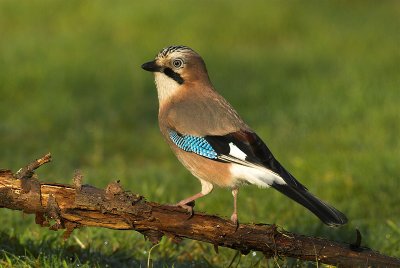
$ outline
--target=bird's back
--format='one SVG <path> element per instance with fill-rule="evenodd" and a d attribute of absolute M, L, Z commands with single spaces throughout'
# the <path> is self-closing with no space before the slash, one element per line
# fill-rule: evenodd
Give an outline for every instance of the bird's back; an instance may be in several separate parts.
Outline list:
<path fill-rule="evenodd" d="M 185 88 L 180 91 L 178 95 L 165 102 L 160 106 L 159 117 L 160 126 L 167 126 L 179 132 L 179 133 L 199 136 L 218 135 L 223 135 L 241 130 L 250 130 L 250 129 L 226 100 L 221 96 L 210 86 L 199 84 L 185 85 Z"/>

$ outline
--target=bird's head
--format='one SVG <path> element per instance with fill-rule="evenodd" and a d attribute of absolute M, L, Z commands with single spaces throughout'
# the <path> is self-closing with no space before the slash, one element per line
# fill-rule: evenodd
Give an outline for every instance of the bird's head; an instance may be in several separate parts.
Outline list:
<path fill-rule="evenodd" d="M 144 63 L 141 67 L 147 71 L 153 72 L 155 76 L 155 80 L 160 100 L 177 92 L 183 86 L 193 83 L 209 83 L 209 80 L 205 64 L 200 55 L 190 48 L 185 46 L 170 46 L 161 50 L 153 61 Z"/>

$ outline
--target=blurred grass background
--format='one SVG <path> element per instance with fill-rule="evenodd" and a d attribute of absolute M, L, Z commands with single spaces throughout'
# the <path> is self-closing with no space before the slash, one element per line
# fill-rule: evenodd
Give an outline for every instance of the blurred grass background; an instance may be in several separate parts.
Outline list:
<path fill-rule="evenodd" d="M 0 168 L 10 168 L 15 172 L 24 164 L 51 151 L 54 161 L 37 171 L 42 180 L 69 183 L 76 168 L 85 174 L 85 183 L 104 188 L 110 181 L 119 179 L 124 187 L 157 202 L 173 203 L 198 191 L 201 186 L 177 161 L 159 133 L 157 122 L 158 102 L 152 76 L 139 68 L 142 63 L 153 58 L 161 48 L 175 43 L 190 46 L 204 57 L 213 83 L 267 143 L 278 159 L 313 192 L 347 214 L 350 223 L 341 229 L 326 228 L 310 213 L 275 191 L 246 187 L 239 194 L 239 218 L 241 222 L 275 223 L 291 231 L 351 242 L 355 240 L 355 228 L 359 228 L 363 236 L 363 244 L 389 255 L 400 256 L 400 19 L 400 3 L 396 1 L 201 1 L 67 1 L 23 1 L 1 0 L 0 8 Z M 0 213 L 0 266 L 41 267 L 81 266 L 136 267 L 145 264 L 151 245 L 136 233 L 98 229 L 79 229 L 66 243 L 61 240 L 61 232 L 55 233 L 35 225 L 33 216 L 3 209 Z M 177 246 L 166 239 L 151 252 L 156 266 L 195 267 L 227 267 L 236 252 L 223 248 L 217 255 L 210 245 L 187 240 Z M 216 189 L 213 193 L 197 202 L 196 209 L 230 217 L 232 203 L 230 190 Z M 286 259 L 266 260 L 257 252 L 234 260 L 233 264 L 242 267 L 311 265 Z M 77 240 L 86 246 L 82 249 Z"/>

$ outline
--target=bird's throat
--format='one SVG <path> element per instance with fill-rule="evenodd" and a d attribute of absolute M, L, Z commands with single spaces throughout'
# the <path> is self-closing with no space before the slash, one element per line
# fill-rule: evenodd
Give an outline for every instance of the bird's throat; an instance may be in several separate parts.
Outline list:
<path fill-rule="evenodd" d="M 156 72 L 155 74 L 154 72 L 155 78 L 155 83 L 157 88 L 159 101 L 161 105 L 161 103 L 167 100 L 178 92 L 181 85 L 176 81 L 170 77 L 165 74 L 160 72 Z"/>

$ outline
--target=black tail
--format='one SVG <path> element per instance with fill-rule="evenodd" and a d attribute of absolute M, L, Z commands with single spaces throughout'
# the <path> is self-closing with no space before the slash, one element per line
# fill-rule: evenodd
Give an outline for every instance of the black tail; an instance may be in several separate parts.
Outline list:
<path fill-rule="evenodd" d="M 284 194 L 305 207 L 315 214 L 321 221 L 331 227 L 337 227 L 345 224 L 348 220 L 344 214 L 333 207 L 327 204 L 313 195 L 304 188 L 300 187 L 291 186 L 287 184 L 277 184 L 275 183 L 271 186 L 276 189 L 280 192 Z"/>

